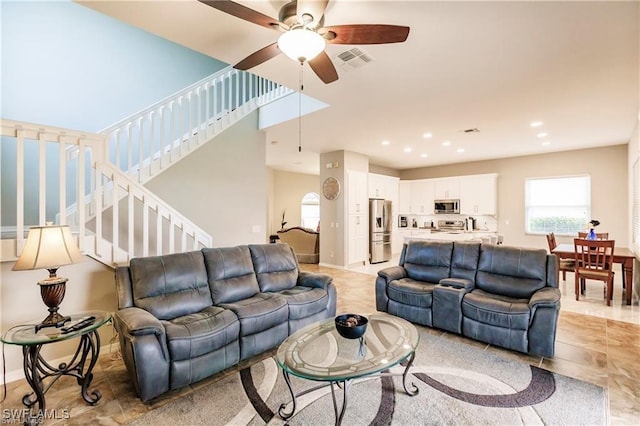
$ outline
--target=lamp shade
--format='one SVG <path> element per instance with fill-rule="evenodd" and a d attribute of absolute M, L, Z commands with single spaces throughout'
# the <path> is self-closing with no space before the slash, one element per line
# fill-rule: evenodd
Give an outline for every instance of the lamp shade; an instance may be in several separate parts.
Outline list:
<path fill-rule="evenodd" d="M 316 57 L 319 53 L 323 51 L 326 45 L 325 39 L 321 35 L 314 31 L 302 28 L 296 28 L 283 33 L 278 40 L 278 47 L 285 55 L 294 60 L 302 62 L 308 61 Z"/>
<path fill-rule="evenodd" d="M 49 269 L 56 268 L 65 265 L 83 261 L 84 257 L 80 252 L 72 235 L 70 229 L 67 225 L 50 225 L 30 228 L 26 243 L 23 251 L 12 269 L 16 271 L 21 270 Z"/>

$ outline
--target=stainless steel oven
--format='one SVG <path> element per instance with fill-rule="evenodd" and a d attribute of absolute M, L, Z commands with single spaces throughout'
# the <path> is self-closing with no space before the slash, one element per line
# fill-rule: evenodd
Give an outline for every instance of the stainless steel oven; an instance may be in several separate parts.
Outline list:
<path fill-rule="evenodd" d="M 437 214 L 460 214 L 460 199 L 447 199 L 445 200 L 434 200 L 434 212 Z"/>

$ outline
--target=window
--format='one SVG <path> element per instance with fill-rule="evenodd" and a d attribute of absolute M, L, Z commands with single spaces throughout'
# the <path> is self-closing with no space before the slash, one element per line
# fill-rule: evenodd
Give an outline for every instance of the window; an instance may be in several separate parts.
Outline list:
<path fill-rule="evenodd" d="M 320 213 L 320 199 L 319 194 L 311 192 L 313 193 L 308 193 L 303 197 L 301 205 L 301 223 L 302 227 L 303 227 L 315 230 L 319 227 Z"/>
<path fill-rule="evenodd" d="M 543 178 L 527 179 L 525 185 L 525 215 L 526 233 L 537 234 L 546 234 L 552 232 L 558 235 L 576 235 L 578 231 L 582 231 L 590 219 L 591 212 L 590 191 L 590 176 L 569 176 L 567 177 Z"/>

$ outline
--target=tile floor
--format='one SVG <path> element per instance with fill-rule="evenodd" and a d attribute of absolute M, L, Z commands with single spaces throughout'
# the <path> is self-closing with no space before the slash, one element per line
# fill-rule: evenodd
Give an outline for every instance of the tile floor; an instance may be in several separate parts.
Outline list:
<path fill-rule="evenodd" d="M 563 298 L 557 336 L 556 355 L 553 359 L 534 357 L 490 346 L 448 333 L 441 333 L 446 337 L 476 345 L 505 357 L 513 358 L 565 375 L 597 384 L 608 389 L 610 413 L 610 424 L 618 425 L 640 424 L 640 326 L 638 322 L 638 306 L 626 307 L 616 302 L 610 309 L 599 309 L 597 304 L 604 304 L 601 287 L 589 289 L 586 299 L 570 303 L 573 277 L 569 274 L 563 292 L 570 294 Z M 110 353 L 103 353 L 94 371 L 94 382 L 92 387 L 101 390 L 103 398 L 94 408 L 85 404 L 79 394 L 78 387 L 72 378 L 64 377 L 55 384 L 47 394 L 47 408 L 56 410 L 60 417 L 68 410 L 69 419 L 47 419 L 44 424 L 85 425 L 118 425 L 217 380 L 221 377 L 236 371 L 232 369 L 193 385 L 167 394 L 148 404 L 143 404 L 134 396 L 123 362 L 118 359 L 111 359 Z M 365 313 L 375 311 L 374 273 L 386 264 L 360 267 L 358 271 L 328 268 L 316 265 L 303 265 L 303 270 L 323 272 L 332 275 L 338 290 L 338 312 L 352 312 Z M 3 409 L 22 409 L 21 398 L 30 389 L 24 380 L 8 384 L 8 398 L 2 405 Z M 620 295 L 616 294 L 615 300 L 620 301 Z M 255 362 L 255 358 L 242 364 Z M 431 328 L 431 332 L 440 332 Z"/>

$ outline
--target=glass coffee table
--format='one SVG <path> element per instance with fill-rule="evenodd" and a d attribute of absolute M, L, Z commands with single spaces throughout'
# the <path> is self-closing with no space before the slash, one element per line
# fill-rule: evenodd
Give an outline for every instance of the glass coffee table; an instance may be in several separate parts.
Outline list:
<path fill-rule="evenodd" d="M 358 339 L 348 339 L 338 335 L 333 318 L 315 323 L 299 330 L 290 336 L 279 346 L 276 357 L 292 397 L 291 408 L 287 410 L 288 404 L 281 404 L 278 413 L 281 418 L 287 421 L 296 412 L 296 398 L 326 386 L 330 386 L 337 426 L 341 424 L 347 404 L 348 391 L 353 380 L 364 377 L 377 376 L 403 376 L 403 389 L 412 397 L 418 393 L 418 388 L 412 383 L 408 387 L 407 376 L 415 357 L 415 351 L 419 341 L 419 334 L 414 325 L 404 319 L 381 313 L 367 315 L 368 325 L 364 336 Z M 324 383 L 297 394 L 292 390 L 290 374 L 305 379 Z M 392 374 L 385 371 L 401 362 L 405 366 L 403 374 Z M 336 387 L 343 390 L 342 408 L 338 409 Z"/>

